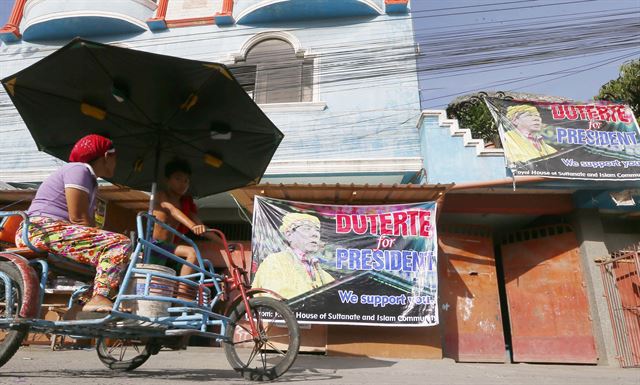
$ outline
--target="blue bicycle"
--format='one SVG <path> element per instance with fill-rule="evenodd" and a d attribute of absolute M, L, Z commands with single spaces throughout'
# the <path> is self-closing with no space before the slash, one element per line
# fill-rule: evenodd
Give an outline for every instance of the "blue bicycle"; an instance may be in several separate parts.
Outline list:
<path fill-rule="evenodd" d="M 248 380 L 272 380 L 281 376 L 291 367 L 297 357 L 300 341 L 298 324 L 292 311 L 276 293 L 250 287 L 249 273 L 245 265 L 239 266 L 234 262 L 231 253 L 234 248 L 244 255 L 242 244 L 229 245 L 223 233 L 214 229 L 209 229 L 223 240 L 227 273 L 217 274 L 208 260 L 204 260 L 194 242 L 148 213 L 138 213 L 136 245 L 112 309 L 97 319 L 84 319 L 52 321 L 41 319 L 41 308 L 48 279 L 60 275 L 85 281 L 93 279 L 95 271 L 90 267 L 36 248 L 27 239 L 29 219 L 25 212 L 0 212 L 0 232 L 11 233 L 18 221 L 24 221 L 22 237 L 28 248 L 21 249 L 6 247 L 0 250 L 0 331 L 0 367 L 11 359 L 29 332 L 46 333 L 71 336 L 75 338 L 96 338 L 96 348 L 100 361 L 112 370 L 127 371 L 138 367 L 163 348 L 186 348 L 185 340 L 192 335 L 221 341 L 230 365 Z M 162 226 L 197 251 L 197 264 L 193 264 L 151 243 L 151 233 L 154 225 Z M 186 264 L 195 272 L 186 276 L 178 276 L 165 268 L 145 263 L 152 251 L 180 264 Z M 69 302 L 69 309 L 73 302 L 87 287 L 82 287 L 73 293 Z"/>

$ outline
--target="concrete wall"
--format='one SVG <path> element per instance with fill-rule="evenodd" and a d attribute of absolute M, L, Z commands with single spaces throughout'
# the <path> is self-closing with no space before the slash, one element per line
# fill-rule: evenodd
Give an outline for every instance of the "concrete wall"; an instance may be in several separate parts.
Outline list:
<path fill-rule="evenodd" d="M 57 14 L 66 15 L 78 13 L 82 11 L 85 16 L 97 12 L 120 14 L 134 18 L 143 21 L 152 16 L 157 6 L 153 0 L 123 1 L 104 1 L 82 0 L 67 1 L 47 0 L 31 0 L 26 3 L 24 10 L 24 23 L 34 19 L 46 18 L 46 17 Z"/>
<path fill-rule="evenodd" d="M 23 39 L 28 41 L 57 39 L 64 37 L 104 35 L 106 30 L 115 33 L 132 33 L 141 32 L 147 29 L 145 21 L 152 17 L 157 7 L 156 3 L 152 0 L 110 1 L 77 0 L 71 1 L 42 0 L 30 0 L 25 4 L 23 18 L 20 24 Z"/>
<path fill-rule="evenodd" d="M 335 5 L 340 2 L 347 2 L 367 4 L 371 6 L 372 5 L 377 8 L 384 9 L 384 0 L 301 0 L 308 3 L 313 3 L 320 4 L 324 6 L 331 7 Z M 272 0 L 241 0 L 239 1 L 235 1 L 234 9 L 234 13 L 240 13 L 249 8 L 252 8 L 263 5 L 267 5 L 275 2 Z M 299 0 L 293 0 L 293 3 L 301 1 Z"/>
<path fill-rule="evenodd" d="M 172 0 L 168 2 L 166 17 L 167 20 L 185 19 L 192 18 L 198 18 L 212 16 L 217 12 L 221 12 L 223 0 Z"/>
<path fill-rule="evenodd" d="M 605 245 L 610 253 L 620 250 L 631 245 L 640 243 L 640 233 L 631 234 L 611 233 L 605 233 Z"/>
<path fill-rule="evenodd" d="M 281 0 L 277 1 L 269 0 L 241 0 L 234 3 L 233 17 L 241 24 L 253 24 L 274 21 L 310 19 L 316 19 L 337 17 L 344 16 L 376 16 L 385 12 L 384 0 Z"/>
<path fill-rule="evenodd" d="M 640 243 L 640 223 L 636 220 L 627 219 L 627 220 L 616 217 L 606 217 L 602 220 L 605 233 L 604 236 L 604 241 L 609 253 L 615 252 L 632 245 Z"/>

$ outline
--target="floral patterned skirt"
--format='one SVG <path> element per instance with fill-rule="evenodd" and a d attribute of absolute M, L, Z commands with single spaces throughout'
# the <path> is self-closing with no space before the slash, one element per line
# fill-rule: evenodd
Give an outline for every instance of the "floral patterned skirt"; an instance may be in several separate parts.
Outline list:
<path fill-rule="evenodd" d="M 45 217 L 30 217 L 31 226 L 28 230 L 29 241 L 35 246 L 54 254 L 71 259 L 79 263 L 90 265 L 96 269 L 92 295 L 101 295 L 112 299 L 117 293 L 122 274 L 128 264 L 131 250 L 131 242 L 126 236 L 96 228 L 72 224 L 68 222 Z M 26 247 L 22 239 L 22 224 L 16 234 L 16 246 L 21 247 Z"/>

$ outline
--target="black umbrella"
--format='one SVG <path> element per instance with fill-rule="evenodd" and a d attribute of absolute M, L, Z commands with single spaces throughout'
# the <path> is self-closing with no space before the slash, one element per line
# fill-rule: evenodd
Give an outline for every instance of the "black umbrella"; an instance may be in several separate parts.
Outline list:
<path fill-rule="evenodd" d="M 171 159 L 177 157 L 188 160 L 193 170 L 192 187 L 196 195 L 203 196 L 257 183 L 264 173 L 283 135 L 245 92 L 224 65 L 143 52 L 79 39 L 75 40 L 27 68 L 2 80 L 3 85 L 25 122 L 39 149 L 66 161 L 74 143 L 85 134 L 98 133 L 111 138 L 117 150 L 118 162 L 115 176 L 109 181 L 148 191 L 158 176 L 158 169 Z"/>

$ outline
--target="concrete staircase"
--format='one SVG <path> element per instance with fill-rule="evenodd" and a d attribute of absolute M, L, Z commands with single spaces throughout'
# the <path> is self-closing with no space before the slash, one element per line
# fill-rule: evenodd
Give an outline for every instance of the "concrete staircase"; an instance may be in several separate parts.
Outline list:
<path fill-rule="evenodd" d="M 447 119 L 445 110 L 423 110 L 422 115 L 417 127 L 421 127 L 423 119 L 428 116 L 437 116 L 439 125 L 444 128 L 448 129 L 451 136 L 454 137 L 461 137 L 463 141 L 463 145 L 466 147 L 475 147 L 476 155 L 480 157 L 504 157 L 504 150 L 500 148 L 489 148 L 485 147 L 484 139 L 473 138 L 470 130 L 465 128 L 460 128 L 457 119 Z"/>

